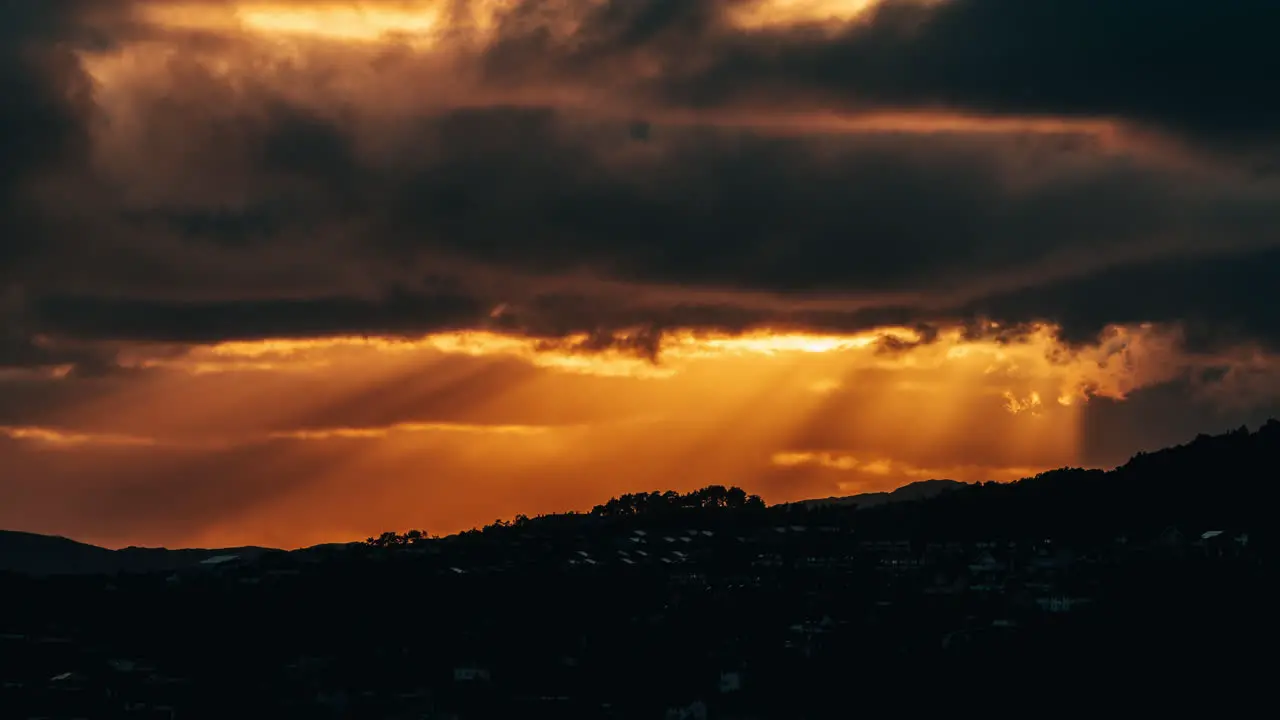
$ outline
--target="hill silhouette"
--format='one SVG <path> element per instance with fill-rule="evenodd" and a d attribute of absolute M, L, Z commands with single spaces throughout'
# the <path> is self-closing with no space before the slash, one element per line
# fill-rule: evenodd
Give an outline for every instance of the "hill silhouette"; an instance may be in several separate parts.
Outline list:
<path fill-rule="evenodd" d="M 1280 421 L 1270 419 L 1254 433 L 1245 427 L 1220 435 L 1201 434 L 1190 442 L 1152 452 L 1139 452 L 1123 465 L 1109 470 L 1064 467 L 1009 483 L 930 480 L 909 484 L 891 492 L 809 500 L 770 506 L 736 488 L 713 486 L 682 495 L 671 491 L 627 494 L 596 507 L 589 513 L 558 514 L 498 523 L 462 534 L 466 536 L 522 528 L 558 532 L 608 532 L 611 526 L 668 528 L 709 522 L 744 527 L 800 522 L 843 527 L 866 539 L 961 540 L 1043 537 L 1109 541 L 1119 535 L 1151 536 L 1172 527 L 1194 530 L 1254 528 L 1265 534 L 1271 507 L 1275 506 L 1280 465 Z M 423 531 L 412 531 L 414 537 L 388 532 L 368 543 L 377 546 L 407 545 L 430 539 Z"/>
<path fill-rule="evenodd" d="M 1276 634 L 1270 596 L 1276 580 L 1270 513 L 1280 452 L 1280 425 L 1274 422 L 1138 456 L 1112 471 L 1063 469 L 1013 483 L 965 485 L 927 497 L 866 506 L 825 503 L 769 506 L 732 486 L 621 495 L 584 512 L 512 519 L 439 539 L 420 531 L 385 533 L 361 543 L 257 554 L 247 562 L 203 562 L 235 551 L 104 550 L 62 539 L 11 533 L 0 538 L 44 562 L 81 562 L 80 568 L 157 567 L 195 561 L 191 572 L 50 575 L 0 574 L 7 611 L 0 616 L 0 707 L 15 717 L 175 717 L 216 720 L 244 713 L 271 718 L 404 718 L 450 720 L 502 717 L 783 719 L 848 717 L 851 708 L 876 715 L 922 715 L 1006 705 L 1083 712 L 1127 704 L 1152 712 L 1187 708 L 1187 690 L 1203 689 L 1220 714 L 1242 714 L 1266 695 L 1264 658 Z"/>
<path fill-rule="evenodd" d="M 241 558 L 254 559 L 266 553 L 279 553 L 284 551 L 258 547 L 245 547 L 214 549 L 179 549 L 128 547 L 117 551 L 60 537 L 21 532 L 0 530 L 0 571 L 17 572 L 32 575 L 114 574 L 123 572 L 142 573 L 170 571 L 198 565 L 212 558 L 234 555 Z"/>
<path fill-rule="evenodd" d="M 981 537 L 1064 537 L 1101 539 L 1124 533 L 1147 535 L 1172 527 L 1192 529 L 1266 528 L 1277 497 L 1276 482 L 1280 472 L 1280 423 L 1273 419 L 1252 433 L 1245 427 L 1220 435 L 1201 435 L 1188 443 L 1153 452 L 1139 452 L 1126 463 L 1110 471 L 1070 468 L 1057 469 L 1007 484 L 988 482 L 964 486 L 923 501 L 883 505 L 858 512 L 857 527 L 866 534 L 958 539 Z M 831 514 L 832 509 L 816 507 L 811 512 Z"/>
<path fill-rule="evenodd" d="M 802 500 L 787 505 L 815 508 L 827 506 L 855 506 L 861 510 L 890 503 L 928 499 L 944 493 L 968 486 L 968 483 L 947 479 L 933 479 L 914 482 L 891 491 L 861 493 L 849 496 L 835 496 L 826 498 Z"/>
<path fill-rule="evenodd" d="M 1010 483 L 965 483 L 949 480 L 924 480 L 887 492 L 802 501 L 766 507 L 762 500 L 737 488 L 713 486 L 682 495 L 673 491 L 624 494 L 588 511 L 502 521 L 460 536 L 533 528 L 569 532 L 617 525 L 675 527 L 714 515 L 718 522 L 742 526 L 761 525 L 797 519 L 849 527 L 865 538 L 956 539 L 1045 536 L 1100 539 L 1122 534 L 1150 535 L 1168 528 L 1265 528 L 1276 499 L 1276 481 L 1280 474 L 1280 422 L 1271 419 L 1253 433 L 1245 427 L 1220 435 L 1201 435 L 1187 443 L 1153 452 L 1141 452 L 1114 470 L 1062 468 Z M 197 565 L 213 557 L 235 555 L 244 561 L 283 551 L 257 547 L 198 549 L 130 548 L 111 550 L 58 537 L 0 530 L 0 570 L 30 574 L 102 574 L 169 571 Z M 421 531 L 399 534 L 391 530 L 365 543 L 374 546 L 408 545 L 431 539 Z"/>

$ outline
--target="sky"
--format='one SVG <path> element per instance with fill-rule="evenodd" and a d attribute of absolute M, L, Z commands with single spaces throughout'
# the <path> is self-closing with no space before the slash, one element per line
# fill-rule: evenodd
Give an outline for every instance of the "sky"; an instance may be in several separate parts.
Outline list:
<path fill-rule="evenodd" d="M 585 0 L 0 0 L 0 528 L 64 535 L 108 546 L 305 546 L 418 527 L 441 535 L 517 515 L 582 510 L 620 493 L 736 484 L 773 502 L 883 490 L 926 478 L 1008 481 L 1060 466 L 1114 467 L 1134 453 L 1261 421 L 1280 408 L 1280 94 L 1273 92 L 1280 5 L 1269 0 Z"/>

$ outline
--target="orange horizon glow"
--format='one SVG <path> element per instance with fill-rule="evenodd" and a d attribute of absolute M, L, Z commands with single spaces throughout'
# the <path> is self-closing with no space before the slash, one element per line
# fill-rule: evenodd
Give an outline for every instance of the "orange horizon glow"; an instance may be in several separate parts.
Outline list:
<path fill-rule="evenodd" d="M 127 18 L 83 13 L 110 40 L 72 48 L 84 75 L 85 135 L 51 175 L 22 188 L 64 235 L 107 238 L 67 263 L 73 243 L 21 257 L 24 288 L 0 319 L 17 318 L 17 363 L 107 357 L 101 364 L 0 368 L 0 388 L 20 399 L 0 406 L 0 462 L 13 482 L 0 493 L 0 527 L 58 533 L 103 545 L 304 546 L 417 527 L 441 535 L 516 516 L 582 510 L 626 492 L 738 485 L 772 503 L 886 490 L 928 478 L 1007 481 L 1083 461 L 1094 438 L 1085 416 L 1142 390 L 1230 369 L 1200 398 L 1218 408 L 1275 391 L 1274 354 L 1250 346 L 1195 354 L 1175 325 L 1116 324 L 1087 344 L 1067 345 L 1049 323 L 1000 340 L 996 323 L 927 334 L 896 325 L 851 332 L 804 330 L 802 318 L 953 317 L 1104 268 L 1178 257 L 1217 221 L 1244 224 L 1264 192 L 1241 205 L 1214 205 L 1216 174 L 1159 175 L 1190 155 L 1158 131 L 1106 115 L 984 114 L 992 105 L 942 93 L 902 107 L 874 105 L 874 98 L 824 96 L 832 78 L 790 82 L 789 51 L 858 36 L 883 0 L 749 0 L 722 4 L 651 42 L 615 42 L 626 2 L 546 2 L 527 18 L 516 0 L 135 0 Z M 104 342 L 84 354 L 26 347 L 28 330 L 83 328 L 95 318 L 43 316 L 46 299 L 115 297 L 125 309 L 94 331 L 148 334 L 159 326 L 130 325 L 137 306 L 194 303 L 167 317 L 224 318 L 270 305 L 262 326 L 287 336 L 291 310 L 321 296 L 361 308 L 335 321 L 357 333 L 392 287 L 418 294 L 427 276 L 458 284 L 466 315 L 377 318 L 471 329 L 413 335 L 331 335 L 197 343 Z M 689 226 L 732 218 L 737 197 L 768 204 L 770 183 L 781 177 L 800 192 L 740 242 L 725 222 L 723 266 L 685 268 L 709 284 L 664 282 L 665 247 L 616 248 L 594 192 L 558 201 L 592 182 L 626 195 L 621 210 L 671 202 L 711 208 Z M 771 284 L 791 263 L 844 262 L 836 251 L 872 257 L 819 295 L 734 287 L 738 267 Z M 976 242 L 957 264 L 930 249 L 953 228 L 880 221 L 877 212 L 919 213 L 934 190 L 957 202 L 956 242 Z M 463 210 L 561 226 L 516 228 L 423 216 L 445 187 L 466 193 Z M 1045 233 L 1044 247 L 1017 245 L 1044 207 L 1067 217 L 1078 197 L 1086 216 Z M 739 87 L 731 60 L 748 45 L 784 59 Z M 234 217 L 237 242 L 188 238 L 187 218 Z M 553 335 L 620 316 L 665 327 L 621 329 L 607 348 L 596 334 Z M 707 316 L 773 322 L 740 333 L 665 326 Z M 807 213 L 831 212 L 846 189 L 859 198 L 838 232 Z M 902 157 L 904 175 L 884 188 L 903 204 L 859 192 Z M 1084 207 L 1113 189 L 1111 171 L 1136 171 L 1133 196 Z M 1077 232 L 1102 235 L 1120 227 L 1115 248 L 1074 243 Z M 558 316 L 550 299 L 581 298 L 584 312 Z M 543 206 L 542 177 L 570 178 Z M 1151 222 L 1103 223 L 1156 206 Z M 583 235 L 544 255 L 531 243 Z M 666 216 L 627 229 L 667 233 Z M 732 177 L 760 159 L 769 175 Z M 898 241 L 916 254 L 873 256 Z M 808 193 L 807 176 L 835 194 Z"/>
<path fill-rule="evenodd" d="M 225 483 L 260 499 L 178 530 L 132 525 L 128 532 L 80 532 L 77 537 L 113 547 L 134 544 L 295 546 L 360 539 L 387 529 L 422 527 L 442 535 L 516 515 L 582 510 L 624 492 L 738 485 L 773 502 L 887 490 L 921 479 L 1011 480 L 1080 461 L 1080 416 L 1090 396 L 1117 397 L 1168 377 L 1176 340 L 1156 327 L 1113 328 L 1096 346 L 1065 350 L 1047 325 L 1013 341 L 967 339 L 960 330 L 944 330 L 931 343 L 908 344 L 919 336 L 898 327 L 848 335 L 759 330 L 742 334 L 678 331 L 662 336 L 656 361 L 615 350 L 589 353 L 527 337 L 483 331 L 444 333 L 413 338 L 337 337 L 229 342 L 193 347 L 180 354 L 139 344 L 121 352 L 121 361 L 144 374 L 71 409 L 53 425 L 0 428 L 0 437 L 68 467 L 67 484 L 84 473 Z"/>

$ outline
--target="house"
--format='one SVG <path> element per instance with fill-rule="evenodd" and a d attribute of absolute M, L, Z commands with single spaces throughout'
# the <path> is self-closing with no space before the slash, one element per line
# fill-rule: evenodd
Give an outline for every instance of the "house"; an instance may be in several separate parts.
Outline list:
<path fill-rule="evenodd" d="M 1168 549 L 1179 549 L 1183 547 L 1185 543 L 1184 535 L 1176 527 L 1170 526 L 1163 531 L 1156 539 L 1154 545 Z"/>
<path fill-rule="evenodd" d="M 672 576 L 672 582 L 677 585 L 684 586 L 696 586 L 703 587 L 707 585 L 707 579 L 704 574 L 695 572 L 690 572 L 686 573 L 678 573 Z"/>
<path fill-rule="evenodd" d="M 962 573 L 951 575 L 944 572 L 940 572 L 935 574 L 932 584 L 924 589 L 924 593 L 930 595 L 951 595 L 964 593 L 968 586 L 968 582 L 966 576 Z"/>
<path fill-rule="evenodd" d="M 1239 555 L 1248 546 L 1248 534 L 1235 535 L 1221 530 L 1212 530 L 1202 533 L 1194 545 L 1202 551 L 1208 557 L 1226 557 Z"/>
<path fill-rule="evenodd" d="M 1046 546 L 1039 549 L 1030 560 L 1029 566 L 1033 574 L 1039 574 L 1052 575 L 1064 571 L 1069 570 L 1076 560 L 1070 549 L 1064 547 L 1054 548 Z"/>
<path fill-rule="evenodd" d="M 742 673 L 735 671 L 726 671 L 719 674 L 718 691 L 722 694 L 727 694 L 737 692 L 742 689 Z"/>
<path fill-rule="evenodd" d="M 84 684 L 86 678 L 81 674 L 73 671 L 59 674 L 49 678 L 49 684 L 61 687 L 78 687 Z"/>
<path fill-rule="evenodd" d="M 1089 602 L 1089 599 L 1070 596 L 1063 594 L 1052 594 L 1052 595 L 1036 598 L 1036 603 L 1042 610 L 1052 613 L 1065 613 L 1070 612 L 1080 606 Z"/>
<path fill-rule="evenodd" d="M 204 560 L 200 561 L 199 565 L 205 568 L 218 568 L 227 566 L 241 560 L 239 555 L 228 554 L 210 557 Z"/>
<path fill-rule="evenodd" d="M 154 668 L 142 664 L 136 661 L 127 659 L 117 658 L 107 660 L 107 665 L 113 670 L 122 674 L 143 673 L 149 673 L 154 671 Z"/>
<path fill-rule="evenodd" d="M 453 669 L 453 678 L 455 682 L 463 683 L 488 682 L 491 678 L 489 670 L 486 668 L 474 666 L 460 666 Z"/>
<path fill-rule="evenodd" d="M 977 556 L 968 566 L 970 571 L 976 575 L 991 575 L 1002 571 L 1006 568 L 1005 564 L 999 561 L 988 551 L 984 551 Z"/>

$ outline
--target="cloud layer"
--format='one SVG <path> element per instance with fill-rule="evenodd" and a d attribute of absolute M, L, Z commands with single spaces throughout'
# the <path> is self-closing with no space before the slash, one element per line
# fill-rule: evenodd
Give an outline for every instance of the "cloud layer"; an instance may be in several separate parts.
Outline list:
<path fill-rule="evenodd" d="M 449 0 L 409 3 L 392 0 L 0 0 L 0 389 L 0 441 L 33 477 L 69 472 L 32 444 L 136 454 L 139 440 L 180 468 L 218 447 L 229 473 L 281 447 L 394 439 L 425 422 L 517 427 L 617 421 L 624 411 L 535 418 L 500 396 L 548 372 L 643 383 L 679 375 L 687 357 L 738 352 L 763 336 L 847 338 L 872 330 L 884 369 L 838 368 L 790 389 L 815 401 L 801 431 L 754 460 L 764 482 L 791 483 L 799 472 L 854 475 L 869 467 L 999 473 L 1084 457 L 1103 462 L 1196 423 L 1252 417 L 1280 395 L 1272 354 L 1280 338 L 1280 309 L 1266 299 L 1280 278 L 1280 101 L 1270 87 L 1280 64 L 1268 41 L 1280 27 L 1280 6 L 1263 0 L 1036 0 Z M 159 387 L 192 399 L 223 374 L 278 375 L 271 392 L 306 392 L 282 377 L 333 357 L 274 359 L 252 349 L 255 342 L 424 336 L 467 371 L 386 417 L 369 410 L 372 396 L 394 401 L 400 386 L 353 385 L 346 400 L 276 422 L 206 427 L 176 411 L 137 418 L 101 409 Z M 853 390 L 853 378 L 907 394 L 912 408 L 951 402 L 974 418 L 1025 416 L 1094 399 L 1058 429 L 1076 443 L 1033 456 L 968 456 L 955 438 L 905 448 L 877 435 L 865 408 L 886 408 L 885 391 Z M 1039 374 L 1038 384 L 972 368 L 925 379 L 895 374 L 980 351 L 990 340 Z M 1148 405 L 1183 419 L 1158 436 L 1143 434 L 1131 414 Z M 489 402 L 505 408 L 491 417 L 438 417 L 424 408 Z M 183 438 L 158 438 L 158 427 L 194 423 Z M 1097 427 L 1125 428 L 1126 441 L 1104 441 Z M 982 399 L 942 388 L 965 379 Z M 771 464 L 772 452 L 807 462 Z"/>
<path fill-rule="evenodd" d="M 1272 4 L 1242 0 L 1213 4 L 974 0 L 845 4 L 713 1 L 418 3 L 416 16 L 400 2 L 82 2 L 6 6 L 4 143 L 5 279 L 30 331 L 54 336 L 187 341 L 360 332 L 393 333 L 488 325 L 551 335 L 602 328 L 782 325 L 855 330 L 891 323 L 1042 320 L 1062 325 L 1071 340 L 1088 339 L 1111 323 L 1192 321 L 1198 331 L 1271 339 L 1276 318 L 1252 297 L 1273 280 L 1279 185 L 1258 168 L 1275 139 L 1277 108 L 1266 82 L 1277 62 L 1261 39 L 1276 23 Z"/>

